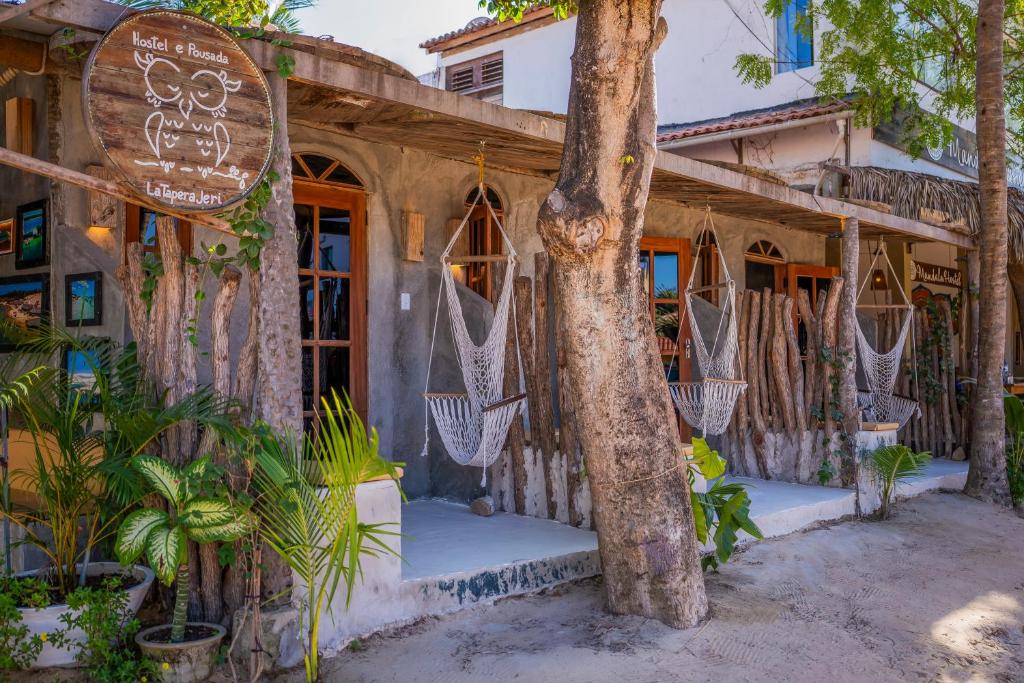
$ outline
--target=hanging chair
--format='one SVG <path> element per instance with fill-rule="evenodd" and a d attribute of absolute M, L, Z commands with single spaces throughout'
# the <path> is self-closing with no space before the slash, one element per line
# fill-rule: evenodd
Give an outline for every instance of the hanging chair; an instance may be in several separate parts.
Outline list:
<path fill-rule="evenodd" d="M 897 429 L 902 429 L 915 415 L 920 417 L 920 408 L 919 403 L 911 398 L 895 394 L 891 395 L 886 413 L 879 413 L 874 409 L 872 392 L 858 391 L 859 403 L 862 408 L 865 417 L 869 421 L 880 423 L 895 423 L 899 425 Z"/>
<path fill-rule="evenodd" d="M 858 354 L 867 382 L 872 415 L 876 422 L 898 423 L 902 428 L 918 408 L 917 401 L 894 394 L 894 387 L 900 371 L 902 357 L 908 334 L 913 338 L 913 306 L 900 287 L 896 287 L 905 301 L 904 305 L 876 305 L 858 306 L 858 308 L 884 308 L 904 311 L 904 317 L 895 344 L 887 352 L 878 352 L 868 341 L 858 320 L 855 328 Z M 884 256 L 892 276 L 896 277 L 895 271 L 883 247 L 878 247 L 857 294 L 858 301 L 871 278 L 880 255 Z M 916 358 L 914 358 L 914 378 L 916 384 Z"/>
<path fill-rule="evenodd" d="M 435 315 L 424 394 L 425 405 L 424 445 L 421 455 L 426 455 L 429 444 L 429 423 L 431 414 L 448 454 L 459 464 L 483 467 L 482 485 L 486 485 L 486 469 L 498 458 L 503 448 L 509 427 L 524 402 L 525 394 L 503 397 L 504 384 L 505 352 L 517 254 L 499 219 L 487 198 L 483 180 L 482 154 L 477 161 L 481 168 L 479 190 L 462 221 L 447 245 L 440 259 L 442 278 Z M 483 202 L 500 233 L 507 253 L 505 272 L 494 314 L 493 323 L 483 342 L 477 346 L 470 337 L 451 266 L 454 260 L 451 253 L 476 206 Z M 429 393 L 430 374 L 442 297 L 446 302 L 457 359 L 466 389 L 465 394 Z M 469 262 L 473 257 L 456 259 L 461 263 Z"/>
<path fill-rule="evenodd" d="M 694 382 L 670 382 L 669 386 L 672 399 L 677 409 L 690 426 L 701 430 L 703 435 L 720 435 L 727 429 L 737 400 L 747 387 L 746 381 L 735 379 L 736 358 L 738 351 L 736 300 L 736 288 L 721 250 L 718 251 L 722 281 L 715 284 L 694 288 L 694 279 L 700 259 L 702 243 L 698 249 L 684 294 L 688 319 L 702 379 Z M 701 292 L 726 289 L 726 300 L 722 308 L 712 347 L 708 349 L 694 311 L 693 297 Z M 719 243 L 709 205 L 705 213 L 703 230 L 710 230 L 714 243 Z M 679 343 L 680 326 L 668 371 L 670 375 Z"/>

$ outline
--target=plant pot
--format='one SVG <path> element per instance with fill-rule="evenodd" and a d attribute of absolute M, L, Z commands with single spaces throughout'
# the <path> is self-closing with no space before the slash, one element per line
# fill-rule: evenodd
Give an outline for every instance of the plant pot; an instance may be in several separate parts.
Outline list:
<path fill-rule="evenodd" d="M 65 604 L 57 604 L 41 609 L 19 608 L 23 621 L 32 635 L 51 634 L 65 626 L 60 617 L 71 609 Z M 45 642 L 42 650 L 31 668 L 63 667 L 75 665 L 76 648 L 57 648 L 50 642 Z M 136 565 L 131 570 L 134 577 L 142 582 L 126 590 L 129 595 L 128 606 L 133 613 L 137 613 L 154 579 L 154 573 L 147 567 Z M 113 575 L 122 572 L 123 568 L 116 562 L 95 562 L 88 565 L 87 576 Z M 66 635 L 75 642 L 84 642 L 85 636 L 81 630 L 75 629 Z M 39 574 L 42 570 L 22 572 L 17 576 L 30 576 Z"/>
<path fill-rule="evenodd" d="M 202 627 L 214 631 L 213 635 L 194 640 L 179 643 L 159 642 L 150 639 L 155 636 L 165 634 L 171 627 L 167 624 L 148 628 L 141 631 L 136 635 L 135 640 L 144 655 L 158 663 L 163 683 L 197 683 L 208 678 L 214 667 L 221 642 L 227 633 L 226 629 L 218 624 L 198 622 L 188 622 L 187 627 Z"/>

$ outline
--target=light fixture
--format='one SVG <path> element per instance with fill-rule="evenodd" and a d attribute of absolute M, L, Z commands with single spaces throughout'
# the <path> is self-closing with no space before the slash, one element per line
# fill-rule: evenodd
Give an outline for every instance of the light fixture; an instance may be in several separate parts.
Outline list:
<path fill-rule="evenodd" d="M 880 268 L 876 268 L 873 272 L 871 278 L 871 289 L 875 291 L 883 291 L 888 289 L 888 285 L 886 275 L 884 270 Z"/>

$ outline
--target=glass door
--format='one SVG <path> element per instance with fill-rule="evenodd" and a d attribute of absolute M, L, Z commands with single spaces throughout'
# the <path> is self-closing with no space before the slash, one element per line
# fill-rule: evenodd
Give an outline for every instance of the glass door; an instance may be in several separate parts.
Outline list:
<path fill-rule="evenodd" d="M 298 238 L 298 255 L 301 315 L 303 415 L 308 430 L 323 409 L 321 398 L 330 398 L 332 389 L 342 396 L 347 393 L 363 420 L 367 418 L 366 335 L 366 273 L 365 196 L 362 192 L 332 187 L 315 186 L 296 182 L 295 187 L 295 213 Z"/>
<path fill-rule="evenodd" d="M 683 293 L 688 278 L 690 266 L 690 240 L 683 239 L 656 237 L 643 237 L 640 243 L 639 262 L 644 289 L 647 297 L 663 365 L 669 382 L 686 382 L 691 380 L 691 343 Z M 679 423 L 684 440 L 690 437 L 689 426 L 680 418 Z"/>

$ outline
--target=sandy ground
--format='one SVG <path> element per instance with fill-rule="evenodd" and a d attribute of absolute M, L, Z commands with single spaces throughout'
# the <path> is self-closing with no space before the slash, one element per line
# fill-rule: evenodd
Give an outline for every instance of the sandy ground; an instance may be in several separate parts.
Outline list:
<path fill-rule="evenodd" d="M 326 661 L 324 680 L 335 682 L 546 681 L 560 683 L 603 681 L 718 681 L 797 681 L 838 683 L 846 681 L 1024 681 L 1024 519 L 959 495 L 933 494 L 904 503 L 889 522 L 847 522 L 754 545 L 707 582 L 712 614 L 706 625 L 680 632 L 647 619 L 611 616 L 604 610 L 601 581 L 586 581 L 537 596 L 509 599 L 363 641 L 360 650 Z M 300 670 L 277 677 L 281 683 L 303 680 Z"/>

